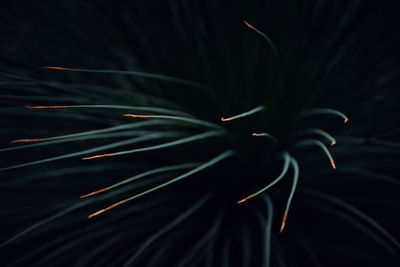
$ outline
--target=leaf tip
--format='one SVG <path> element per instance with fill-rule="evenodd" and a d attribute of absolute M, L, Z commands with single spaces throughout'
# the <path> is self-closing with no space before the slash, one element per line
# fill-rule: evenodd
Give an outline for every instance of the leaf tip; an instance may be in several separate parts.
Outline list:
<path fill-rule="evenodd" d="M 282 222 L 281 227 L 279 233 L 282 233 L 283 229 L 284 231 L 285 226 L 288 213 L 288 212 L 285 211 Z"/>

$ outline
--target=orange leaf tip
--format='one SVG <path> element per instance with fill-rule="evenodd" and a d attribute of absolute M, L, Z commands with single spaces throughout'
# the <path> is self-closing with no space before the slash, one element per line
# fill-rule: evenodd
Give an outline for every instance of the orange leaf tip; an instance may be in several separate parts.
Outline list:
<path fill-rule="evenodd" d="M 113 204 L 106 208 L 98 211 L 88 216 L 88 220 L 89 219 L 96 216 L 100 214 L 117 206 L 124 203 L 126 201 L 122 201 L 118 202 L 114 204 Z"/>
<path fill-rule="evenodd" d="M 257 133 L 252 133 L 252 137 L 253 136 L 259 137 L 261 135 Z"/>
<path fill-rule="evenodd" d="M 255 29 L 254 26 L 253 26 L 250 24 L 245 20 L 244 21 L 245 25 L 254 30 Z"/>
<path fill-rule="evenodd" d="M 12 141 L 9 143 L 13 143 L 28 142 L 38 142 L 46 140 L 42 138 L 38 138 L 40 139 L 20 139 Z"/>
<path fill-rule="evenodd" d="M 44 66 L 40 68 L 46 69 L 59 70 L 74 71 L 74 69 L 70 68 L 61 67 L 51 66 Z"/>
<path fill-rule="evenodd" d="M 87 160 L 92 159 L 105 157 L 114 156 L 117 154 L 115 153 L 108 153 L 110 154 L 105 154 L 97 155 L 89 157 L 82 158 L 83 160 Z"/>
<path fill-rule="evenodd" d="M 237 117 L 234 116 L 232 117 L 227 118 L 221 117 L 221 121 L 228 121 L 233 120 Z"/>
<path fill-rule="evenodd" d="M 256 195 L 251 194 L 253 195 L 250 195 L 235 203 L 240 204 L 246 201 L 255 196 Z"/>
<path fill-rule="evenodd" d="M 108 188 L 103 188 L 105 189 L 102 189 L 92 192 L 91 193 L 80 196 L 80 198 L 84 198 L 100 193 L 108 190 Z"/>
<path fill-rule="evenodd" d="M 283 218 L 281 226 L 279 233 L 282 233 L 283 229 L 284 229 L 288 213 L 289 212 L 285 212 Z"/>
<path fill-rule="evenodd" d="M 337 144 L 335 143 L 337 142 L 333 141 L 331 142 L 331 146 L 333 146 Z"/>
<path fill-rule="evenodd" d="M 336 170 L 336 167 L 333 159 L 330 159 L 331 164 L 334 170 L 335 168 Z"/>
<path fill-rule="evenodd" d="M 147 118 L 150 116 L 145 115 L 141 115 L 129 114 L 125 114 L 122 116 L 131 117 L 143 118 Z"/>
<path fill-rule="evenodd" d="M 35 109 L 52 109 L 65 108 L 69 108 L 69 106 L 25 106 L 26 108 Z"/>
<path fill-rule="evenodd" d="M 345 120 L 344 118 L 344 123 L 346 123 L 350 120 L 346 118 Z"/>

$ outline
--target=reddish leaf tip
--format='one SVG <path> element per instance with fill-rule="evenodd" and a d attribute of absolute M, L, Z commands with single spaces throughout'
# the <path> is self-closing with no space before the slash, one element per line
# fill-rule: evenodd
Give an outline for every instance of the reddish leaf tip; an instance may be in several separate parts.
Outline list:
<path fill-rule="evenodd" d="M 38 142 L 46 140 L 43 138 L 39 138 L 37 139 L 20 139 L 11 141 L 10 143 L 14 143 L 27 142 Z"/>
<path fill-rule="evenodd" d="M 283 218 L 281 226 L 279 233 L 282 233 L 283 229 L 284 230 L 287 217 L 288 213 L 289 212 L 285 212 Z"/>
<path fill-rule="evenodd" d="M 117 154 L 115 153 L 108 153 L 110 154 L 105 154 L 97 155 L 89 157 L 85 157 L 81 159 L 86 160 L 92 159 L 105 157 L 114 156 Z"/>

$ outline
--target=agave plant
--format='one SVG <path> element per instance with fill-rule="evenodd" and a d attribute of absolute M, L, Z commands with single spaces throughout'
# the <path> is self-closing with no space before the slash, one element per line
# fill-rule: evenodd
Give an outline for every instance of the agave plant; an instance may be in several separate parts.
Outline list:
<path fill-rule="evenodd" d="M 390 27 L 379 27 L 390 22 L 389 9 L 382 4 L 348 1 L 299 3 L 287 0 L 247 3 L 218 1 L 112 2 L 82 3 L 78 1 L 27 6 L 36 12 L 20 11 L 19 6 L 9 7 L 6 15 L 2 58 L 8 65 L 1 66 L 2 158 L 1 172 L 2 204 L 1 262 L 8 266 L 88 265 L 127 266 L 298 266 L 378 265 L 395 266 L 400 262 L 397 227 L 399 220 L 394 214 L 398 207 L 399 136 L 398 126 L 398 41 Z"/>

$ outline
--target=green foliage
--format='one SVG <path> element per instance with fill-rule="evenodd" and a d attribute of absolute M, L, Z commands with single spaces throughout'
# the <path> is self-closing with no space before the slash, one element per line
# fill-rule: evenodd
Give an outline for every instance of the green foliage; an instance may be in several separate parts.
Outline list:
<path fill-rule="evenodd" d="M 2 191 L 0 263 L 9 266 L 90 265 L 103 266 L 342 266 L 348 264 L 357 265 L 396 266 L 399 262 L 398 203 L 399 143 L 399 39 L 391 20 L 390 6 L 370 1 L 182 1 L 117 1 L 30 3 L 17 2 L 7 7 L 3 19 L 0 76 L 0 112 L 2 116 L 0 182 Z M 328 166 L 326 155 L 335 169 Z"/>

